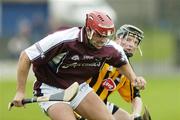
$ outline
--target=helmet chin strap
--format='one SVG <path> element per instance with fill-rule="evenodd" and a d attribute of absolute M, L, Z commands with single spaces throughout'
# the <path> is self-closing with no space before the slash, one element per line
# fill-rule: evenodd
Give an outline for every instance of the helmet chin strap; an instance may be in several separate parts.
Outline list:
<path fill-rule="evenodd" d="M 94 46 L 91 40 L 94 33 L 94 31 L 89 29 L 89 27 L 87 31 L 86 30 L 88 41 L 88 47 L 95 50 L 98 48 L 94 47 Z"/>
<path fill-rule="evenodd" d="M 87 36 L 89 40 L 91 40 L 94 33 L 94 30 L 90 30 L 89 27 L 87 31 Z"/>
<path fill-rule="evenodd" d="M 140 55 L 143 56 L 142 49 L 141 51 L 140 45 L 139 45 L 138 46 L 138 48 Z M 135 39 L 138 39 L 139 41 L 139 43 L 137 43 L 140 44 L 140 41 L 138 38 L 138 36 L 135 36 Z"/>
<path fill-rule="evenodd" d="M 138 49 L 141 56 L 143 56 L 142 50 L 141 49 L 139 45 L 138 48 Z"/>

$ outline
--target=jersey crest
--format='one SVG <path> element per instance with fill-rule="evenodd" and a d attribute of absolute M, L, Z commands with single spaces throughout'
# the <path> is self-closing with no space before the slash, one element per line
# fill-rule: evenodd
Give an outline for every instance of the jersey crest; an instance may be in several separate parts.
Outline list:
<path fill-rule="evenodd" d="M 125 101 L 130 102 L 133 98 L 134 91 L 131 85 L 131 84 L 130 80 L 125 77 L 124 75 L 120 74 L 118 70 L 114 67 L 107 64 L 104 64 L 104 65 L 101 70 L 99 74 L 98 75 L 93 77 L 88 80 L 87 81 L 87 82 L 94 90 L 101 99 L 106 102 L 109 95 L 115 91 L 118 91 L 119 93 Z"/>
<path fill-rule="evenodd" d="M 114 91 L 116 89 L 116 85 L 114 81 L 110 78 L 106 78 L 108 79 L 104 79 L 103 83 L 102 81 L 102 86 L 108 90 L 109 91 Z"/>

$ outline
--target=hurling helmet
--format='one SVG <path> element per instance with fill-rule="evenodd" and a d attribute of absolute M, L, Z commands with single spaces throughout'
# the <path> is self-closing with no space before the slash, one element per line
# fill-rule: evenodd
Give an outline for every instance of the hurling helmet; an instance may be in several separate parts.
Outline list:
<path fill-rule="evenodd" d="M 111 18 L 107 15 L 104 13 L 96 11 L 94 11 L 86 15 L 86 27 L 88 27 L 92 30 L 98 33 L 102 36 L 108 36 L 106 37 L 114 35 L 115 31 L 115 27 L 113 22 Z"/>
<path fill-rule="evenodd" d="M 136 27 L 132 25 L 126 24 L 122 26 L 117 30 L 116 35 L 117 37 L 123 35 L 123 38 L 127 36 L 128 35 L 136 37 L 139 41 L 139 44 L 141 42 L 144 37 L 143 35 L 143 31 Z"/>

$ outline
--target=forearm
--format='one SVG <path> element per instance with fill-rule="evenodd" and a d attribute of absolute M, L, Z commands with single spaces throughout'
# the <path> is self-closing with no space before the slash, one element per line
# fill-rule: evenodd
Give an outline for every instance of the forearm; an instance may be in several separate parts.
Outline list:
<path fill-rule="evenodd" d="M 135 115 L 139 114 L 140 116 L 142 109 L 142 105 L 143 105 L 142 101 L 140 97 L 135 97 L 132 101 L 132 113 Z"/>
<path fill-rule="evenodd" d="M 22 52 L 19 59 L 17 71 L 17 92 L 25 93 L 25 88 L 28 75 L 31 64 L 31 63 L 28 57 L 25 52 Z"/>
<path fill-rule="evenodd" d="M 133 80 L 133 83 L 136 78 L 136 75 L 133 70 L 129 63 L 128 63 L 124 65 L 119 68 L 120 73 L 124 74 L 132 83 Z"/>
<path fill-rule="evenodd" d="M 142 77 L 140 76 L 136 76 L 136 75 L 129 63 L 128 63 L 124 65 L 117 69 L 121 72 L 119 73 L 121 73 L 127 77 L 131 82 L 131 85 L 137 88 L 138 89 L 144 89 L 146 84 L 146 80 Z"/>

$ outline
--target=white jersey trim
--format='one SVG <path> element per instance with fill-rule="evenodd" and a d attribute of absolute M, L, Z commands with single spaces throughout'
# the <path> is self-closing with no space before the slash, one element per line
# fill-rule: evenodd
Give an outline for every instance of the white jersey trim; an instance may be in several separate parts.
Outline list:
<path fill-rule="evenodd" d="M 115 42 L 111 40 L 107 45 L 108 46 L 109 45 L 114 47 L 118 52 L 122 54 L 122 58 L 120 59 L 123 59 L 127 61 L 128 63 L 129 61 L 124 51 L 122 46 L 119 45 Z"/>
<path fill-rule="evenodd" d="M 39 41 L 31 46 L 25 50 L 26 53 L 30 59 L 31 60 L 32 60 L 40 56 L 43 57 L 41 56 L 45 53 L 51 48 L 61 43 L 67 42 L 76 39 L 74 38 L 78 38 L 80 29 L 77 27 L 73 27 L 73 28 L 61 31 L 58 31 L 52 34 L 51 34 L 44 38 Z"/>

